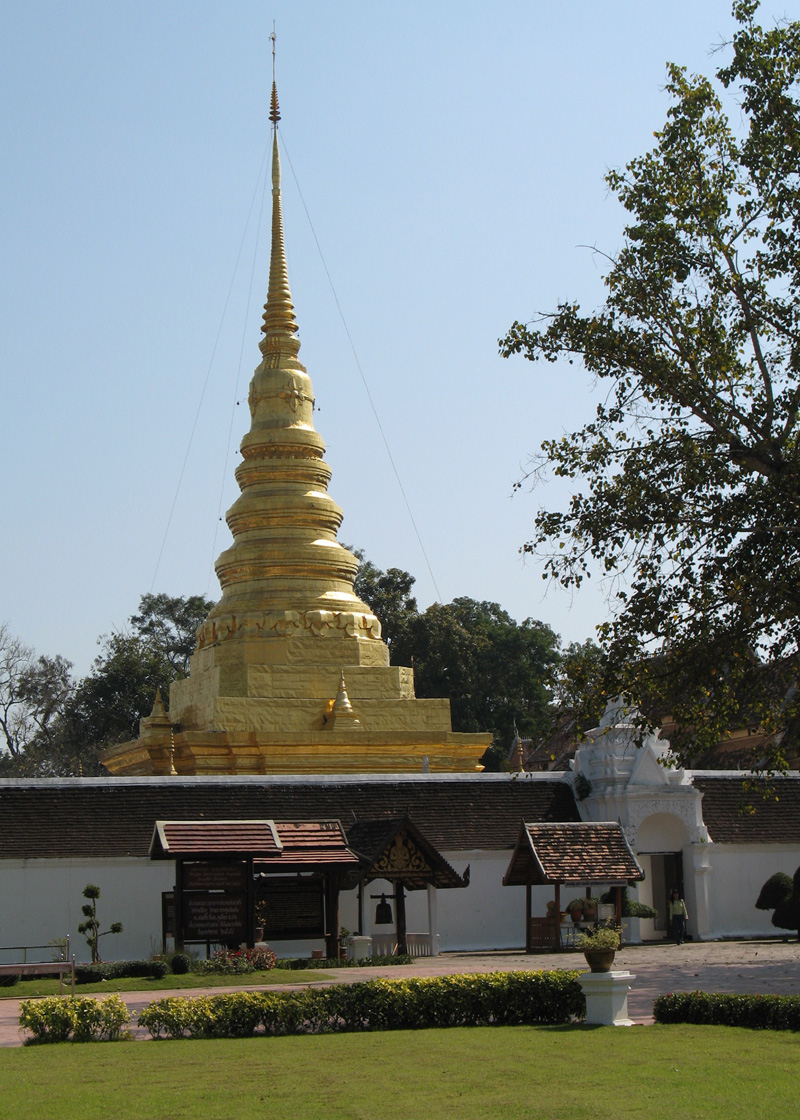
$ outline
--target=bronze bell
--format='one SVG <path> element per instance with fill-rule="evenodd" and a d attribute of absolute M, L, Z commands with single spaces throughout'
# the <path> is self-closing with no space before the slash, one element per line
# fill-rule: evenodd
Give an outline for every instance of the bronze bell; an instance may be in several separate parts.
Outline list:
<path fill-rule="evenodd" d="M 388 902 L 385 894 L 381 894 L 381 897 L 376 908 L 375 925 L 389 925 L 393 924 L 393 918 L 391 904 Z"/>

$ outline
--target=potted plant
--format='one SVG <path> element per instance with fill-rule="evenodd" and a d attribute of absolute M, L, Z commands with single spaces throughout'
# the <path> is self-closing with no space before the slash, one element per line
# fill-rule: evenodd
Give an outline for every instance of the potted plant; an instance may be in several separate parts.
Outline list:
<path fill-rule="evenodd" d="M 613 927 L 606 926 L 579 933 L 576 939 L 576 947 L 583 951 L 591 972 L 606 972 L 610 971 L 615 955 L 620 943 L 620 936 L 618 930 Z"/>
<path fill-rule="evenodd" d="M 586 921 L 595 921 L 597 916 L 597 907 L 598 899 L 594 897 L 584 899 L 583 905 L 583 919 Z"/>
<path fill-rule="evenodd" d="M 581 919 L 583 914 L 584 899 L 579 897 L 574 899 L 569 903 L 567 908 L 571 918 L 574 923 L 578 923 Z"/>

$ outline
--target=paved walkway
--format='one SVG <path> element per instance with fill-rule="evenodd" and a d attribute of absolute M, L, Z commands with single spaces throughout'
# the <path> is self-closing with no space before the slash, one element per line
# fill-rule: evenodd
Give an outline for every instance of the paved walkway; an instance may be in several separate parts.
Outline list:
<path fill-rule="evenodd" d="M 626 969 L 635 975 L 628 1001 L 629 1014 L 638 1024 L 652 1023 L 652 1003 L 657 996 L 668 992 L 700 990 L 716 992 L 752 994 L 800 994 L 800 943 L 762 940 L 721 942 L 689 943 L 679 946 L 664 943 L 625 947 L 617 953 L 614 969 Z M 312 987 L 384 977 L 393 978 L 533 969 L 586 968 L 582 954 L 571 952 L 560 954 L 547 953 L 528 955 L 522 951 L 500 951 L 489 952 L 447 953 L 435 958 L 421 958 L 411 965 L 321 970 Z M 0 1047 L 21 1046 L 18 1024 L 20 999 L 0 999 Z M 257 988 L 238 985 L 229 987 L 176 989 L 162 994 L 188 997 Z M 159 996 L 151 992 L 126 992 L 121 996 L 132 1011 L 138 1011 Z M 271 986 L 271 990 L 292 990 L 310 985 Z M 137 1037 L 148 1037 L 146 1032 L 135 1030 Z"/>

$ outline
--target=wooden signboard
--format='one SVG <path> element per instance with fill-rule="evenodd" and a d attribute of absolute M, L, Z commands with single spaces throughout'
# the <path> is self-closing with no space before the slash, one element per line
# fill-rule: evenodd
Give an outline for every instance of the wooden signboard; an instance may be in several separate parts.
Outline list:
<path fill-rule="evenodd" d="M 310 939 L 325 936 L 323 880 L 272 880 L 258 889 L 256 906 L 259 917 L 263 919 L 265 940 L 296 939 Z"/>
<path fill-rule="evenodd" d="M 243 893 L 246 889 L 246 865 L 244 861 L 200 861 L 183 863 L 183 891 L 216 891 L 223 890 Z"/>
<path fill-rule="evenodd" d="M 206 893 L 197 892 L 190 894 L 184 894 L 182 902 L 183 922 L 183 936 L 186 941 L 202 941 L 238 943 L 248 940 L 246 925 L 246 898 L 244 894 Z"/>

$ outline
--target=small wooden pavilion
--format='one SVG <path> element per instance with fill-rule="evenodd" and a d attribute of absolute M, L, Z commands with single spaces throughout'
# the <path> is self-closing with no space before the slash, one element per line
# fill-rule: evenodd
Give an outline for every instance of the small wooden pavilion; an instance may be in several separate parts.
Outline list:
<path fill-rule="evenodd" d="M 645 877 L 628 843 L 620 824 L 615 822 L 573 822 L 569 823 L 522 823 L 512 858 L 503 880 L 505 886 L 526 886 L 526 951 L 560 947 L 561 886 L 584 887 L 589 898 L 593 887 L 616 888 L 616 919 L 621 924 L 622 912 L 622 888 Z M 531 915 L 532 886 L 550 884 L 554 887 L 553 915 L 539 917 Z"/>
<path fill-rule="evenodd" d="M 156 821 L 150 848 L 150 859 L 175 859 L 176 867 L 173 914 L 173 931 L 176 947 L 182 948 L 185 942 L 214 942 L 231 945 L 254 944 L 256 902 L 259 896 L 270 924 L 270 935 L 303 938 L 325 937 L 327 956 L 338 957 L 339 931 L 339 894 L 345 873 L 358 867 L 358 859 L 349 849 L 339 820 L 287 822 L 261 819 L 224 821 Z"/>
<path fill-rule="evenodd" d="M 358 886 L 358 907 L 359 929 L 363 929 L 364 888 L 374 880 L 389 881 L 393 887 L 395 930 L 395 942 L 398 953 L 407 953 L 407 940 L 405 892 L 428 888 L 463 888 L 469 885 L 469 867 L 463 875 L 458 874 L 442 855 L 407 816 L 353 822 L 347 829 L 347 841 L 350 848 L 359 858 L 358 871 L 348 871 L 344 886 Z M 429 926 L 432 924 L 429 906 Z"/>

